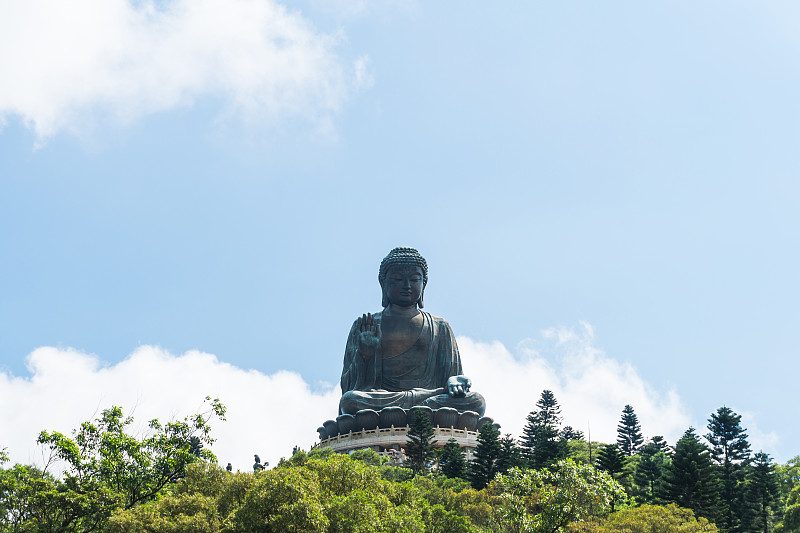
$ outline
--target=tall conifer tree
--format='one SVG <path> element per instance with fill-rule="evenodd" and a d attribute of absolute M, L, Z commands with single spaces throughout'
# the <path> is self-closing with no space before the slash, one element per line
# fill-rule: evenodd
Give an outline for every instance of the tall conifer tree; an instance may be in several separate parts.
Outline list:
<path fill-rule="evenodd" d="M 516 440 L 509 434 L 508 434 L 500 440 L 500 451 L 497 462 L 497 473 L 507 473 L 511 468 L 523 466 L 524 462 L 521 449 L 517 444 Z"/>
<path fill-rule="evenodd" d="M 610 474 L 615 480 L 619 481 L 625 466 L 625 456 L 617 445 L 613 444 L 603 444 L 598 453 L 597 467 L 602 470 Z"/>
<path fill-rule="evenodd" d="M 660 435 L 655 436 L 651 437 L 647 444 L 652 444 L 667 455 L 671 455 L 671 451 L 664 437 Z"/>
<path fill-rule="evenodd" d="M 747 530 L 756 533 L 772 533 L 775 523 L 780 520 L 779 508 L 780 504 L 780 488 L 775 467 L 769 455 L 759 451 L 754 456 L 747 473 L 746 494 L 746 500 L 750 506 L 749 521 Z"/>
<path fill-rule="evenodd" d="M 652 440 L 640 447 L 637 454 L 639 458 L 634 470 L 634 475 L 635 495 L 640 503 L 647 504 L 655 502 L 659 491 L 659 486 L 665 474 L 668 463 L 668 458 L 664 450 L 666 444 L 661 440 Z"/>
<path fill-rule="evenodd" d="M 567 456 L 568 452 L 567 440 L 560 436 L 560 426 L 561 422 L 560 407 L 552 391 L 544 390 L 536 404 L 537 409 L 531 412 L 527 418 L 527 423 L 523 430 L 522 443 L 523 454 L 529 467 L 538 469 L 546 467 Z"/>
<path fill-rule="evenodd" d="M 479 430 L 478 442 L 471 465 L 471 482 L 473 487 L 478 490 L 486 487 L 494 478 L 497 473 L 497 461 L 501 452 L 501 444 L 499 438 L 499 430 L 492 424 L 486 421 Z"/>
<path fill-rule="evenodd" d="M 428 413 L 421 410 L 414 410 L 414 415 L 411 423 L 409 427 L 406 453 L 410 461 L 410 466 L 415 475 L 426 472 L 428 468 L 428 463 L 434 456 L 434 441 L 433 443 L 434 431 Z"/>
<path fill-rule="evenodd" d="M 711 454 L 719 470 L 719 476 L 722 484 L 721 491 L 721 514 L 717 525 L 726 531 L 733 533 L 742 533 L 742 520 L 747 518 L 748 506 L 744 489 L 745 469 L 750 457 L 750 446 L 747 440 L 748 436 L 740 424 L 741 416 L 733 412 L 730 408 L 723 406 L 712 414 L 707 427 L 710 432 L 705 436 L 711 445 Z"/>
<path fill-rule="evenodd" d="M 617 428 L 618 434 L 617 443 L 621 451 L 628 456 L 633 456 L 642 444 L 644 439 L 641 432 L 641 428 L 637 417 L 631 405 L 625 405 L 623 409 L 620 422 Z"/>
<path fill-rule="evenodd" d="M 692 509 L 696 515 L 705 517 L 711 521 L 715 521 L 717 517 L 719 501 L 719 484 L 708 448 L 700 442 L 693 428 L 690 427 L 676 444 L 671 463 L 667 467 L 664 482 L 661 486 L 661 499 L 677 504 L 678 506 Z"/>
<path fill-rule="evenodd" d="M 467 479 L 468 475 L 468 466 L 463 451 L 455 439 L 450 439 L 441 450 L 439 457 L 440 457 L 441 471 L 446 477 L 455 478 Z"/>
<path fill-rule="evenodd" d="M 561 429 L 559 434 L 561 438 L 568 441 L 573 440 L 584 440 L 584 435 L 582 431 L 574 429 L 572 426 L 566 426 Z"/>

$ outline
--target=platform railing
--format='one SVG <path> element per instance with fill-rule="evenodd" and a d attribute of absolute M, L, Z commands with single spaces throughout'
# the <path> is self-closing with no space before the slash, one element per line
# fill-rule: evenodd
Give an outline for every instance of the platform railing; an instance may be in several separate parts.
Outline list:
<path fill-rule="evenodd" d="M 407 436 L 409 430 L 409 426 L 399 427 L 392 426 L 389 428 L 362 429 L 358 431 L 350 431 L 346 434 L 340 434 L 320 441 L 313 445 L 312 449 L 318 447 L 327 445 L 372 437 L 396 436 L 398 437 Z M 478 432 L 450 427 L 444 428 L 437 426 L 433 428 L 435 437 L 449 437 L 461 439 L 477 438 Z"/>

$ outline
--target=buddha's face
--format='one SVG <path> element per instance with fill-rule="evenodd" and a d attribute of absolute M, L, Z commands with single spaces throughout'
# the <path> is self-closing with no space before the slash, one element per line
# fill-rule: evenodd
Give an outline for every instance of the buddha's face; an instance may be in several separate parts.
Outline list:
<path fill-rule="evenodd" d="M 424 286 L 424 279 L 422 269 L 416 266 L 396 266 L 390 268 L 385 278 L 383 290 L 390 304 L 406 307 L 416 306 L 421 297 Z"/>

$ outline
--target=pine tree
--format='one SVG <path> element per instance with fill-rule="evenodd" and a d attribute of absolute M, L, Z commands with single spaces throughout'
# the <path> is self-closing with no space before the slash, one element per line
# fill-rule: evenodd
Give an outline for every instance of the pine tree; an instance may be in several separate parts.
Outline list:
<path fill-rule="evenodd" d="M 467 479 L 468 475 L 468 465 L 463 451 L 455 439 L 450 439 L 441 450 L 439 457 L 442 474 L 449 478 L 456 478 Z"/>
<path fill-rule="evenodd" d="M 429 462 L 434 456 L 434 444 L 432 440 L 434 436 L 434 431 L 428 413 L 422 410 L 414 410 L 414 416 L 408 432 L 408 439 L 407 443 L 406 454 L 409 458 L 410 466 L 415 475 L 427 472 Z"/>
<path fill-rule="evenodd" d="M 200 457 L 204 445 L 200 438 L 196 436 L 192 436 L 189 440 L 189 453 L 197 457 Z"/>
<path fill-rule="evenodd" d="M 729 532 L 742 532 L 741 521 L 747 518 L 748 510 L 744 490 L 745 468 L 749 460 L 750 452 L 750 446 L 747 440 L 748 436 L 740 424 L 741 416 L 733 412 L 730 408 L 723 406 L 710 416 L 708 427 L 709 433 L 705 436 L 711 445 L 711 454 L 719 470 L 719 476 L 722 484 L 721 495 L 721 514 L 717 525 L 722 529 Z"/>
<path fill-rule="evenodd" d="M 567 456 L 568 452 L 567 440 L 560 437 L 559 432 L 561 421 L 560 408 L 553 393 L 549 390 L 544 390 L 536 404 L 537 410 L 532 411 L 527 418 L 527 423 L 523 430 L 522 443 L 523 454 L 529 467 L 537 469 L 546 467 Z"/>
<path fill-rule="evenodd" d="M 661 489 L 660 499 L 691 509 L 699 516 L 703 516 L 711 521 L 715 521 L 718 510 L 719 484 L 713 464 L 707 447 L 699 441 L 694 429 L 690 427 L 676 444 L 671 463 L 668 465 Z"/>
<path fill-rule="evenodd" d="M 647 444 L 652 444 L 656 446 L 659 450 L 663 452 L 667 455 L 671 455 L 671 451 L 664 437 L 660 435 L 656 435 L 650 439 Z"/>
<path fill-rule="evenodd" d="M 634 469 L 635 496 L 640 503 L 647 504 L 656 502 L 660 483 L 665 474 L 669 460 L 665 452 L 667 448 L 663 437 L 657 436 L 639 448 L 637 453 L 639 460 Z"/>
<path fill-rule="evenodd" d="M 501 444 L 499 438 L 499 431 L 492 423 L 486 422 L 479 428 L 478 442 L 471 465 L 471 482 L 473 487 L 478 490 L 486 487 L 494 478 L 497 472 L 497 461 L 501 452 Z"/>
<path fill-rule="evenodd" d="M 631 405 L 625 405 L 623 409 L 621 419 L 617 429 L 618 434 L 617 443 L 623 453 L 628 456 L 635 456 L 636 450 L 644 443 L 638 418 Z"/>
<path fill-rule="evenodd" d="M 746 530 L 756 533 L 772 533 L 775 524 L 779 519 L 778 509 L 780 505 L 780 489 L 774 463 L 769 455 L 763 452 L 759 452 L 754 455 L 752 463 L 747 473 L 746 494 L 746 500 L 751 507 L 751 519 Z"/>
<path fill-rule="evenodd" d="M 625 456 L 618 446 L 614 444 L 603 444 L 598 452 L 597 467 L 610 474 L 615 480 L 619 480 L 623 472 L 625 465 Z"/>
<path fill-rule="evenodd" d="M 560 438 L 568 441 L 573 440 L 583 440 L 584 436 L 583 432 L 579 430 L 575 430 L 572 426 L 566 426 L 561 429 L 559 434 Z"/>
<path fill-rule="evenodd" d="M 625 456 L 616 444 L 602 444 L 598 452 L 597 461 L 597 468 L 606 472 L 612 476 L 615 481 L 622 483 L 623 477 L 626 477 L 625 472 Z M 611 502 L 611 512 L 614 512 L 614 509 L 616 500 Z"/>
<path fill-rule="evenodd" d="M 517 444 L 515 439 L 509 434 L 508 434 L 500 440 L 500 452 L 497 460 L 496 467 L 498 473 L 507 473 L 511 468 L 523 466 L 524 462 L 521 449 Z"/>

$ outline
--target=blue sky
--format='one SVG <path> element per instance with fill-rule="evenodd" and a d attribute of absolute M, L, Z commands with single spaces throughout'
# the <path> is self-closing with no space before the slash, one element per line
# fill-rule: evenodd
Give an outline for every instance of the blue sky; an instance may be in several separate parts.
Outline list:
<path fill-rule="evenodd" d="M 289 370 L 321 405 L 292 436 L 305 446 L 315 438 L 315 427 L 334 414 L 341 360 L 349 324 L 360 313 L 379 310 L 378 263 L 398 245 L 417 246 L 430 262 L 426 309 L 448 320 L 461 341 L 466 374 L 495 357 L 509 357 L 507 371 L 529 376 L 510 392 L 500 376 L 483 384 L 489 413 L 515 434 L 543 388 L 553 388 L 569 423 L 611 440 L 624 403 L 632 403 L 647 435 L 664 434 L 673 442 L 690 423 L 705 433 L 706 418 L 723 404 L 744 415 L 754 443 L 782 461 L 800 453 L 793 401 L 798 370 L 799 8 L 790 2 L 506 3 L 316 1 L 282 4 L 266 0 L 0 4 L 0 376 L 9 402 L 47 395 L 53 390 L 36 384 L 44 365 L 58 365 L 64 380 L 84 389 L 61 418 L 30 408 L 20 418 L 0 420 L 0 443 L 25 460 L 31 453 L 5 436 L 88 419 L 104 401 L 146 405 L 160 416 L 174 407 L 150 383 L 129 383 L 132 399 L 115 396 L 113 379 L 94 381 L 146 352 L 168 354 L 150 361 L 154 373 L 173 372 L 151 361 L 189 362 L 191 350 L 214 355 L 208 374 L 194 376 L 192 406 L 219 383 L 218 364 L 233 369 L 228 388 L 250 369 L 267 381 Z M 613 400 L 594 413 L 575 382 Z M 240 401 L 263 415 L 286 406 Z M 281 456 L 289 441 L 261 453 Z M 175 388 L 188 370 L 170 377 Z"/>

